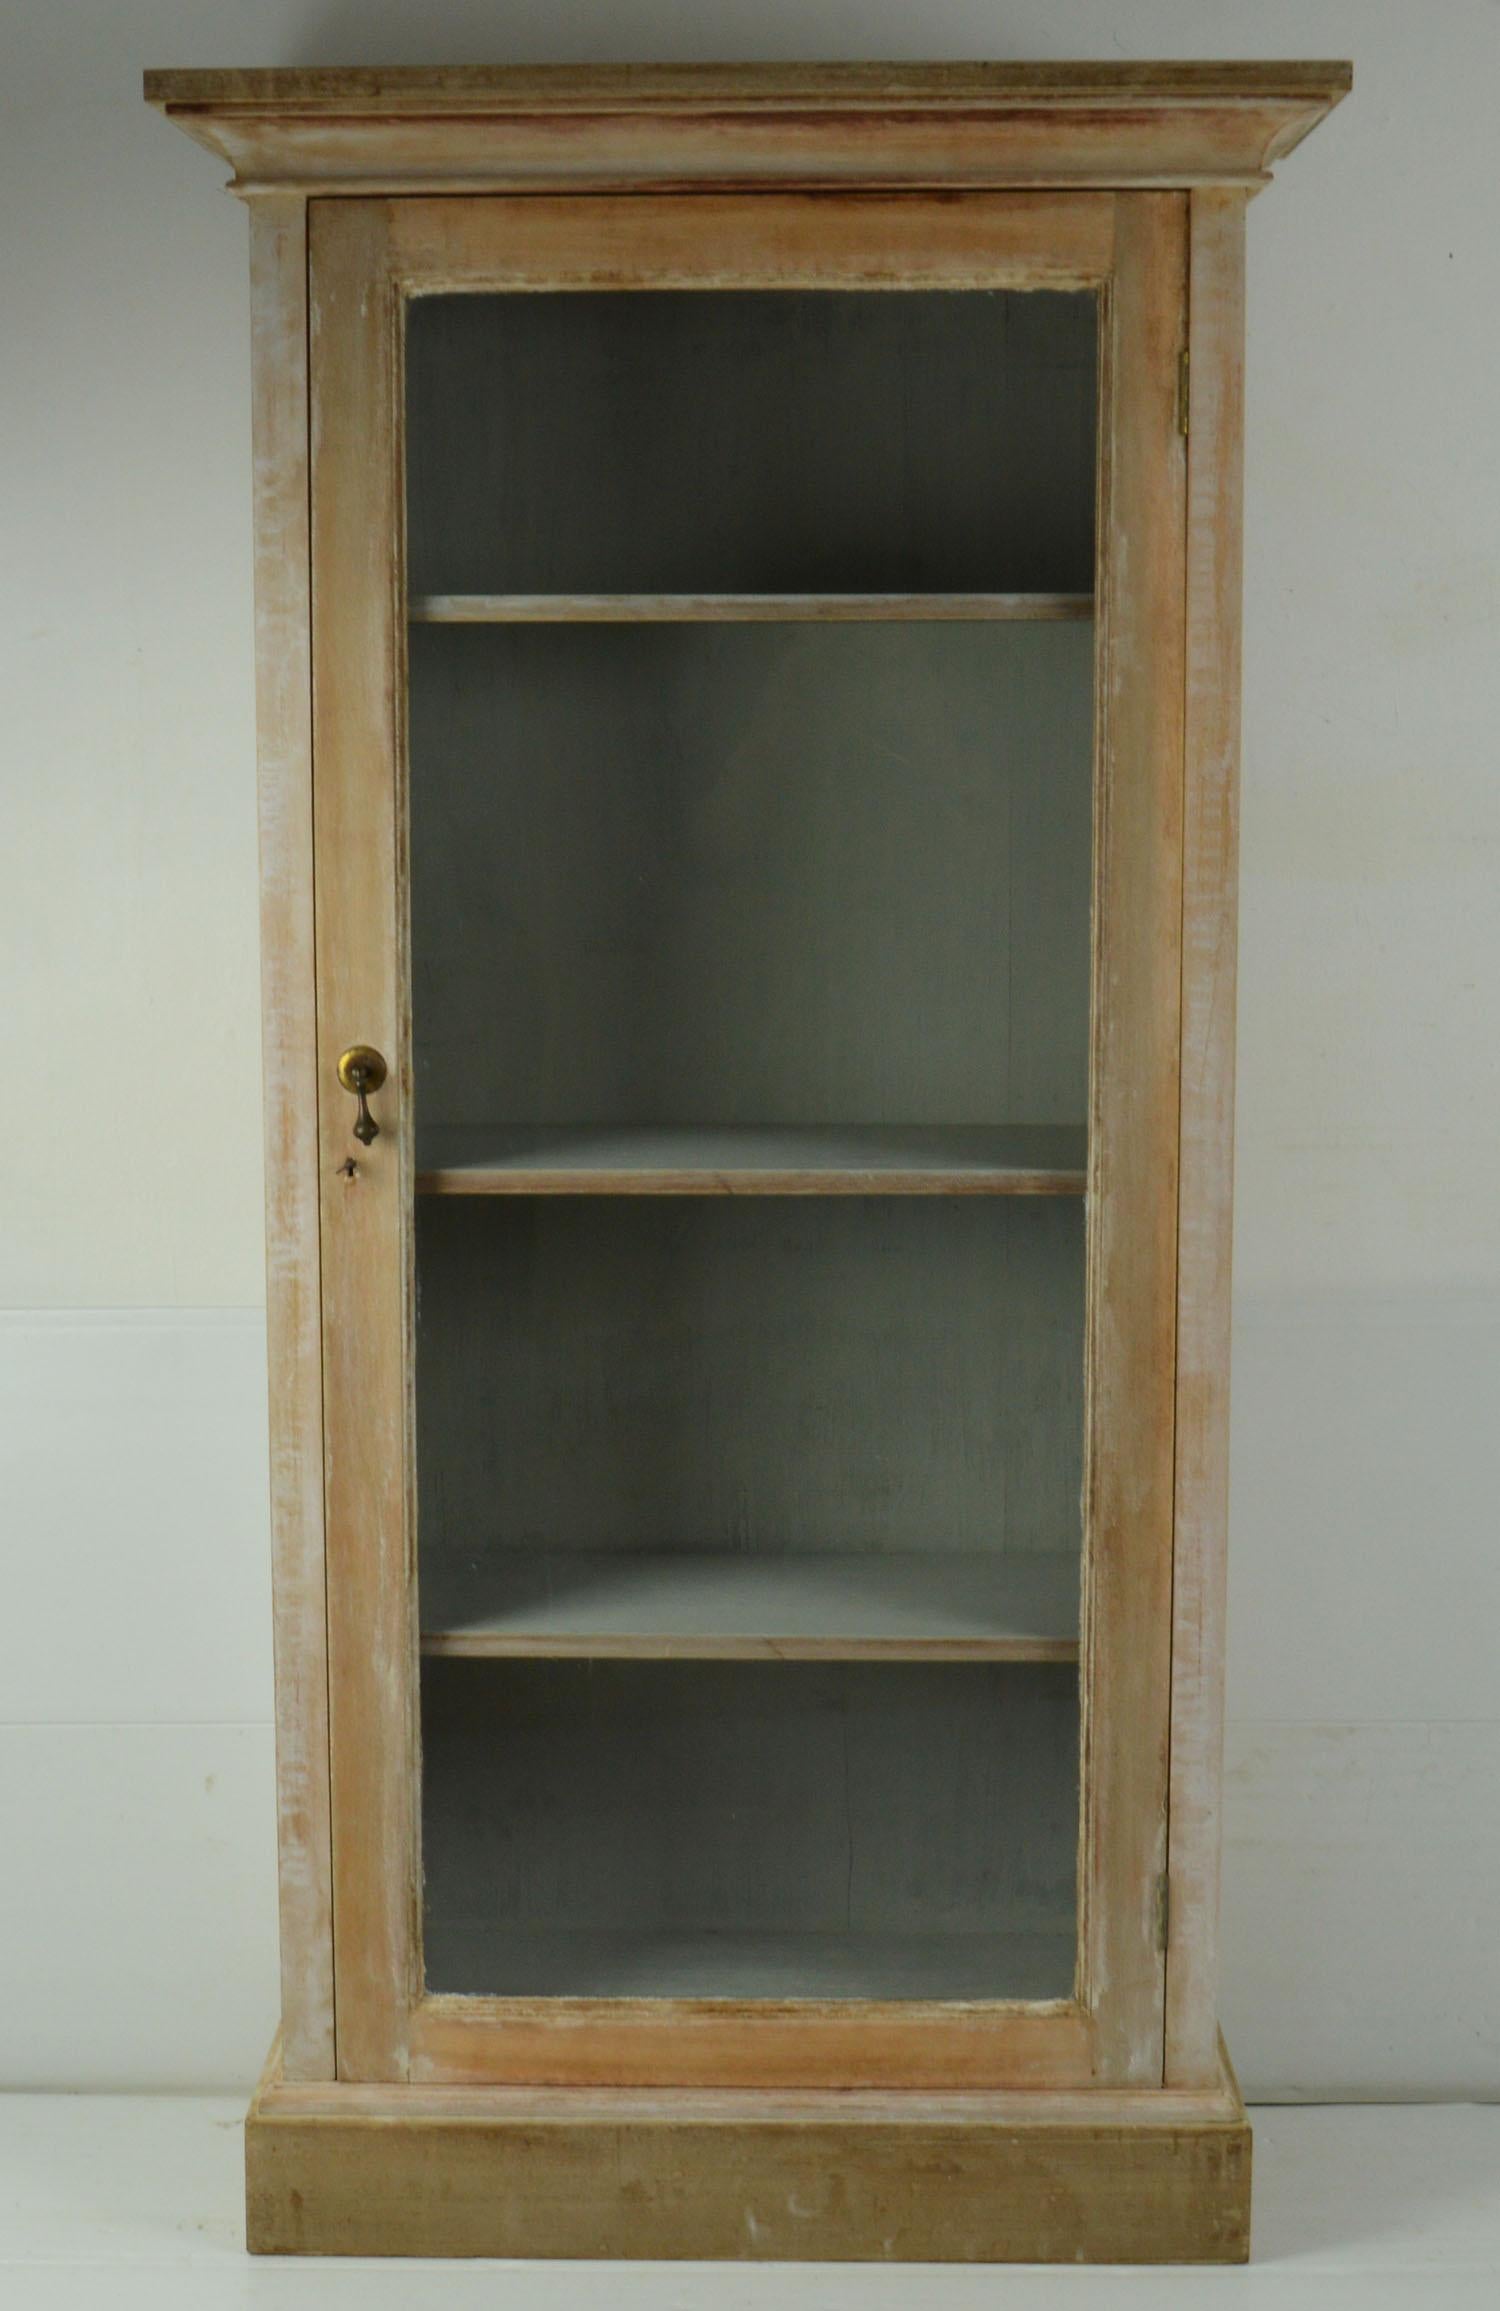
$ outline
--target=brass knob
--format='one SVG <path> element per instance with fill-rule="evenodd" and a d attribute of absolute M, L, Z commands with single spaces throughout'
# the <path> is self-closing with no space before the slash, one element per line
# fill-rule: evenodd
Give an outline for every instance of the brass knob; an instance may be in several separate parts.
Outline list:
<path fill-rule="evenodd" d="M 367 1094 L 380 1091 L 387 1078 L 387 1065 L 382 1055 L 371 1046 L 357 1045 L 344 1050 L 337 1062 L 337 1074 L 341 1085 L 358 1099 L 358 1111 L 353 1127 L 354 1136 L 367 1147 L 379 1133 L 379 1126 L 370 1113 Z"/>

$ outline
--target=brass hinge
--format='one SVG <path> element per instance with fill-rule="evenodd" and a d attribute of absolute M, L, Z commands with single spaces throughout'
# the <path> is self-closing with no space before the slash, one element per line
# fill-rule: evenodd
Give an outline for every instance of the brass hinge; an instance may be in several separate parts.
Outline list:
<path fill-rule="evenodd" d="M 1177 425 L 1179 433 L 1185 438 L 1189 433 L 1189 412 L 1190 362 L 1188 348 L 1184 347 L 1179 356 L 1177 406 Z"/>
<path fill-rule="evenodd" d="M 1157 1876 L 1154 1900 L 1154 1921 L 1155 1943 L 1158 1952 L 1165 1955 L 1168 1945 L 1169 1919 L 1169 1878 L 1167 1872 L 1162 1872 Z"/>

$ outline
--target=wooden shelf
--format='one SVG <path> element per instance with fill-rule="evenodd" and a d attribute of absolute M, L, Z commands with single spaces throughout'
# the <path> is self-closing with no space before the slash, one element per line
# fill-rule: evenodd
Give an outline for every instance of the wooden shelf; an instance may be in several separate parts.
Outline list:
<path fill-rule="evenodd" d="M 472 1567 L 462 1601 L 424 1593 L 422 1652 L 449 1657 L 974 1660 L 1070 1663 L 1078 1658 L 1078 1560 L 1074 1554 L 850 1554 L 755 1556 L 743 1553 L 495 1552 Z"/>
<path fill-rule="evenodd" d="M 419 1136 L 416 1188 L 426 1195 L 733 1195 L 1011 1194 L 1020 1195 L 1081 1195 L 1085 1190 L 1086 1132 L 1079 1126 L 942 1127 L 596 1128 L 558 1128 L 434 1130 Z"/>
<path fill-rule="evenodd" d="M 1092 593 L 938 593 L 698 594 L 424 594 L 411 597 L 407 614 L 413 623 L 470 624 L 561 623 L 942 621 L 974 622 L 1087 620 L 1094 614 Z"/>
<path fill-rule="evenodd" d="M 1073 1993 L 1075 1938 L 1068 1933 L 903 1933 L 855 1930 L 793 1933 L 540 1930 L 497 1931 L 487 1920 L 467 1931 L 462 1925 L 428 1929 L 427 1982 L 440 1994 L 450 1981 L 472 1996 L 661 1998 L 974 2000 L 1013 2003 L 1066 1999 Z"/>

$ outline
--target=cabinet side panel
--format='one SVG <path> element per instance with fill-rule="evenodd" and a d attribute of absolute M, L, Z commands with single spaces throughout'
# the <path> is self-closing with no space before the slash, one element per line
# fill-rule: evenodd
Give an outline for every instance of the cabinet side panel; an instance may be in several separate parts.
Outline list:
<path fill-rule="evenodd" d="M 1090 1205 L 1085 1627 L 1085 1989 L 1097 2013 L 1099 2076 L 1110 2085 L 1160 2083 L 1163 1979 L 1158 1890 L 1165 1863 L 1169 1716 L 1178 1133 L 1178 1008 L 1180 979 L 1184 457 L 1176 409 L 1186 281 L 1186 197 L 1146 193 L 1121 197 L 1105 336 L 1101 492 L 1099 767 Z"/>
<path fill-rule="evenodd" d="M 403 661 L 397 615 L 400 540 L 396 306 L 387 268 L 387 213 L 379 202 L 313 202 L 310 229 L 315 818 L 331 1785 L 339 2077 L 393 2080 L 406 2074 L 406 2022 L 415 1982 L 415 1644 L 411 1605 L 408 1487 L 409 1078 L 402 984 L 403 860 L 398 818 Z M 355 1105 L 336 1079 L 341 1050 L 366 1042 L 385 1055 L 391 1074 L 372 1099 L 379 1133 L 367 1147 L 354 1138 Z"/>
<path fill-rule="evenodd" d="M 1228 1449 L 1238 806 L 1245 197 L 1235 191 L 1203 190 L 1191 195 L 1187 603 L 1175 1566 L 1166 2079 L 1169 2085 L 1197 2085 L 1217 2074 L 1216 2014 Z"/>
<path fill-rule="evenodd" d="M 271 1504 L 273 1539 L 283 2070 L 288 2079 L 325 2080 L 334 2076 L 310 700 L 306 204 L 298 197 L 274 198 L 251 205 L 252 403 Z"/>

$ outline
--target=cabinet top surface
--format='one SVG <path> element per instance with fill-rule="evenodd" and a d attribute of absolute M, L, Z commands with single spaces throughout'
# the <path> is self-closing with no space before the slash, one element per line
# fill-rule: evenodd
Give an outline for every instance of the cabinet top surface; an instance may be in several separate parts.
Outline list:
<path fill-rule="evenodd" d="M 151 70 L 145 74 L 145 99 L 157 106 L 346 114 L 372 105 L 401 114 L 660 109 L 856 108 L 869 104 L 916 108 L 1011 107 L 1019 102 L 1059 107 L 1286 101 L 1332 105 L 1351 86 L 1352 67 L 1342 60 L 726 64 L 371 67 Z"/>
<path fill-rule="evenodd" d="M 1222 181 L 1255 187 L 1349 89 L 1352 67 L 1340 61 L 648 65 L 166 70 L 145 73 L 145 98 L 234 166 L 237 191 L 347 193 L 726 187 L 764 183 L 858 187 L 1062 186 L 1175 187 Z"/>

